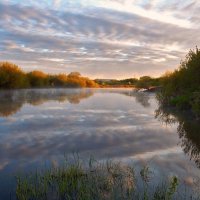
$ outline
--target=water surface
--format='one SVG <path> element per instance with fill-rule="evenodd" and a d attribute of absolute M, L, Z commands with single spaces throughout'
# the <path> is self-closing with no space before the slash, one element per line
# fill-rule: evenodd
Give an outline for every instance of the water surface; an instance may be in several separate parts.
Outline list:
<path fill-rule="evenodd" d="M 10 199 L 10 193 L 13 189 L 13 177 L 23 172 L 37 169 L 50 163 L 57 164 L 62 160 L 64 154 L 70 154 L 73 152 L 79 152 L 82 157 L 94 155 L 97 160 L 112 159 L 124 162 L 133 162 L 137 169 L 146 164 L 150 165 L 156 176 L 161 177 L 169 175 L 176 175 L 186 182 L 187 185 L 191 185 L 200 177 L 200 173 L 199 169 L 200 165 L 200 125 L 196 122 L 176 113 L 168 112 L 160 109 L 155 98 L 155 94 L 141 93 L 136 93 L 129 89 L 44 89 L 38 90 L 27 90 L 0 91 L 0 199 Z"/>

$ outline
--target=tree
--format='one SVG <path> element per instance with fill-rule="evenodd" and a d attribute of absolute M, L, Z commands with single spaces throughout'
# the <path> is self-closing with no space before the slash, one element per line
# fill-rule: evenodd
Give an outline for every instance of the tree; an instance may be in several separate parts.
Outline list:
<path fill-rule="evenodd" d="M 153 79 L 151 77 L 147 76 L 142 76 L 142 78 L 141 76 L 139 80 L 136 84 L 136 87 L 140 88 L 144 88 L 147 89 L 152 86 L 152 81 Z"/>
<path fill-rule="evenodd" d="M 48 75 L 40 71 L 34 70 L 36 71 L 33 71 L 27 74 L 27 76 L 31 86 L 34 87 L 42 87 L 49 86 L 49 84 Z"/>
<path fill-rule="evenodd" d="M 7 89 L 16 88 L 25 88 L 29 86 L 29 84 L 27 78 L 25 74 L 17 65 L 7 62 L 1 62 L 0 65 L 0 88 L 9 88 Z"/>
<path fill-rule="evenodd" d="M 80 73 L 78 72 L 72 72 L 68 75 L 64 74 L 53 75 L 49 75 L 41 71 L 36 70 L 28 73 L 23 72 L 17 65 L 10 63 L 6 62 L 2 62 L 1 64 L 0 62 L 0 88 L 10 89 L 17 88 L 23 88 L 32 87 L 36 88 L 53 87 L 55 86 L 60 87 L 98 87 L 98 84 L 86 77 L 82 77 Z"/>
<path fill-rule="evenodd" d="M 72 77 L 80 77 L 82 75 L 78 72 L 72 72 L 67 76 Z"/>
<path fill-rule="evenodd" d="M 175 106 L 181 109 L 191 109 L 200 116 L 200 51 L 196 46 L 196 50 L 190 50 L 183 61 L 180 64 L 179 68 L 172 73 L 168 74 L 165 75 L 162 79 L 163 88 L 160 94 L 158 94 L 158 98 L 162 104 Z"/>
<path fill-rule="evenodd" d="M 50 82 L 51 86 L 55 86 L 59 87 L 60 86 L 64 87 L 66 85 L 68 78 L 69 77 L 65 74 L 60 74 L 58 75 L 50 76 Z"/>

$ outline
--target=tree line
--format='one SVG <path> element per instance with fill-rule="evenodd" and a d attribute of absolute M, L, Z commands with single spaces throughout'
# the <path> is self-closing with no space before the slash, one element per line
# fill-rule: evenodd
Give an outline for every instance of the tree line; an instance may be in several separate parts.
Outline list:
<path fill-rule="evenodd" d="M 67 75 L 63 73 L 55 75 L 51 74 L 47 74 L 41 71 L 36 70 L 26 73 L 18 66 L 12 63 L 8 62 L 0 62 L 0 88 L 7 89 L 33 88 L 64 87 L 72 87 L 70 88 L 79 87 L 87 87 L 91 88 L 102 87 L 126 87 L 145 88 L 147 89 L 151 87 L 160 85 L 160 78 L 155 78 L 148 76 L 143 76 L 138 79 L 136 78 L 132 78 L 120 80 L 116 80 L 112 79 L 104 82 L 104 79 L 100 79 L 92 80 L 86 77 L 82 77 L 79 72 L 72 72 Z"/>
<path fill-rule="evenodd" d="M 78 72 L 72 72 L 69 74 L 63 74 L 65 73 L 55 75 L 51 74 L 47 74 L 41 71 L 37 70 L 36 70 L 26 73 L 18 66 L 12 63 L 6 62 L 1 62 L 0 65 L 0 88 L 5 89 L 12 89 L 29 88 L 33 88 L 64 87 L 72 87 L 70 88 L 79 87 L 98 87 L 98 84 L 92 80 L 86 77 L 82 77 L 80 73 Z"/>
<path fill-rule="evenodd" d="M 120 80 L 111 79 L 111 80 L 98 79 L 94 80 L 100 85 L 103 87 L 128 87 L 141 88 L 148 89 L 152 87 L 155 87 L 160 86 L 161 82 L 161 78 L 155 78 L 148 76 L 143 76 L 139 78 L 131 78 Z"/>

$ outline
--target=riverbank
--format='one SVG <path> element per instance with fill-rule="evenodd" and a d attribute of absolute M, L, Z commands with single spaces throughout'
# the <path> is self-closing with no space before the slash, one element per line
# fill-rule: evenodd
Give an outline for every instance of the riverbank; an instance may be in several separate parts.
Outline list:
<path fill-rule="evenodd" d="M 165 74 L 162 79 L 162 89 L 159 94 L 158 92 L 157 98 L 162 106 L 168 106 L 176 108 L 183 111 L 184 110 L 191 110 L 196 117 L 196 118 L 200 118 L 200 49 L 196 48 L 195 50 L 190 50 L 188 54 L 186 55 L 185 60 L 181 61 L 181 63 L 178 69 L 173 72 Z"/>

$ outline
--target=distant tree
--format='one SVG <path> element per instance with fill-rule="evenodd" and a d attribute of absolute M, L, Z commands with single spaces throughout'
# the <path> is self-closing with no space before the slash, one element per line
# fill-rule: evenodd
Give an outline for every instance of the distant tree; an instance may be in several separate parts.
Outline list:
<path fill-rule="evenodd" d="M 0 62 L 0 88 L 12 89 L 13 88 L 22 88 L 31 87 L 35 88 L 54 87 L 98 87 L 98 84 L 86 77 L 82 77 L 80 73 L 78 72 L 71 72 L 71 73 L 67 75 L 63 73 L 64 74 L 53 75 L 49 75 L 41 71 L 36 70 L 28 73 L 24 73 L 17 65 L 10 63 L 6 62 L 2 62 L 1 64 Z"/>
<path fill-rule="evenodd" d="M 141 88 L 146 88 L 147 89 L 152 86 L 152 80 L 154 79 L 149 76 L 142 76 L 142 78 L 141 76 L 139 80 L 136 84 L 136 87 Z"/>
<path fill-rule="evenodd" d="M 68 74 L 68 80 L 67 78 L 66 86 L 71 87 L 86 87 L 86 82 L 84 78 L 76 76 L 69 76 Z"/>
<path fill-rule="evenodd" d="M 94 88 L 93 87 L 95 88 L 99 86 L 98 85 L 95 81 L 88 79 L 90 78 L 85 78 L 86 87 L 90 88 Z"/>
<path fill-rule="evenodd" d="M 125 84 L 130 85 L 135 85 L 138 81 L 138 79 L 136 78 L 128 78 L 130 79 L 125 79 L 120 81 L 121 83 L 127 85 Z"/>
<path fill-rule="evenodd" d="M 34 87 L 44 87 L 49 85 L 49 82 L 48 75 L 40 71 L 34 70 L 36 71 L 33 71 L 27 74 L 28 79 L 31 86 Z"/>
<path fill-rule="evenodd" d="M 70 77 L 80 77 L 82 75 L 78 72 L 71 72 L 71 73 L 67 75 Z"/>
<path fill-rule="evenodd" d="M 58 86 L 62 87 L 66 86 L 66 84 L 68 80 L 68 76 L 65 74 L 58 74 L 60 75 L 56 75 L 50 76 L 50 80 L 51 86 L 53 86 L 60 87 Z"/>
<path fill-rule="evenodd" d="M 143 88 L 148 89 L 152 87 L 159 86 L 161 85 L 161 79 L 159 78 L 153 78 L 149 76 L 142 76 L 135 84 L 135 86 L 139 88 Z"/>
<path fill-rule="evenodd" d="M 25 88 L 29 86 L 28 81 L 25 74 L 17 65 L 7 62 L 1 62 L 0 65 L 0 88 L 7 88 L 11 89 L 12 88 Z"/>

